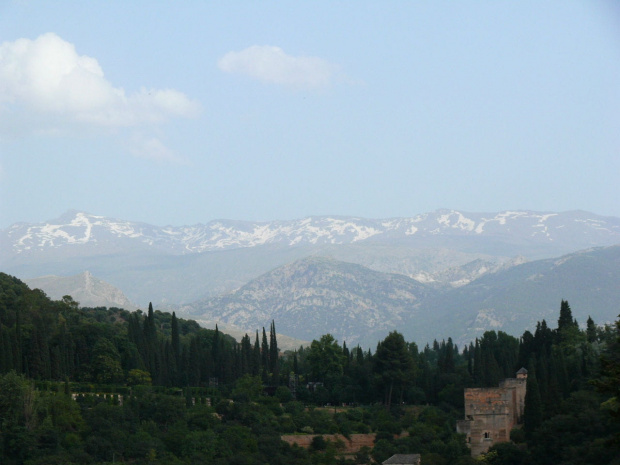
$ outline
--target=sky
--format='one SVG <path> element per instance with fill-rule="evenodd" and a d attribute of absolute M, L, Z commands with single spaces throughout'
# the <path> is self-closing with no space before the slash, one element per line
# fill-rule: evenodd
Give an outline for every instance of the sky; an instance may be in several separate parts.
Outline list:
<path fill-rule="evenodd" d="M 188 225 L 223 219 L 262 221 L 295 219 L 316 215 L 341 215 L 374 218 L 406 217 L 445 208 L 469 212 L 585 210 L 602 215 L 620 216 L 620 4 L 612 0 L 568 1 L 294 1 L 23 1 L 0 0 L 0 229 L 17 222 L 44 222 L 73 209 L 99 215 L 160 225 Z"/>

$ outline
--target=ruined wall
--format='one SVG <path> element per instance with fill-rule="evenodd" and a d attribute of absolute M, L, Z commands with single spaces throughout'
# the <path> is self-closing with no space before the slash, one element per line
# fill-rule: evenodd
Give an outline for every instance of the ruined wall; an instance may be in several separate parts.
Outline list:
<path fill-rule="evenodd" d="M 344 443 L 345 447 L 343 452 L 346 454 L 352 454 L 358 452 L 361 448 L 365 446 L 371 449 L 374 447 L 374 441 L 377 435 L 373 433 L 371 434 L 352 434 L 347 438 L 339 434 L 333 435 L 328 434 L 288 435 L 281 436 L 281 439 L 291 445 L 296 444 L 301 447 L 305 448 L 309 448 L 315 436 L 323 436 L 325 440 L 332 441 L 340 440 Z"/>

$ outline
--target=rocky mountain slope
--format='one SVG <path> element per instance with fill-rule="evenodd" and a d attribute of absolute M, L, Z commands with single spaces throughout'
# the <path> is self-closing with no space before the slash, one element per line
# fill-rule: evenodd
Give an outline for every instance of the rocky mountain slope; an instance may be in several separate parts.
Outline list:
<path fill-rule="evenodd" d="M 311 257 L 283 266 L 265 274 L 227 295 L 194 303 L 181 309 L 187 316 L 213 322 L 221 322 L 241 328 L 266 328 L 272 319 L 276 321 L 278 331 L 299 339 L 311 340 L 329 332 L 350 344 L 363 343 L 373 343 L 384 335 L 414 318 L 419 301 L 428 297 L 435 292 L 432 288 L 406 276 L 377 272 L 358 265 L 317 257 Z"/>

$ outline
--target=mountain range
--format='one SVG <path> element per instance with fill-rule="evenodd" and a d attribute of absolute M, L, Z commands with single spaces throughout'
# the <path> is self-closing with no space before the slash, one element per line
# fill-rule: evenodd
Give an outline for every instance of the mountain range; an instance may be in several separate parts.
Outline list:
<path fill-rule="evenodd" d="M 606 268 L 612 282 L 620 265 L 613 259 L 615 247 L 604 247 L 620 243 L 620 219 L 579 211 L 559 213 L 519 211 L 495 213 L 467 213 L 450 210 L 441 210 L 409 218 L 367 219 L 348 217 L 313 217 L 292 221 L 251 222 L 220 220 L 201 225 L 160 227 L 71 211 L 54 220 L 39 224 L 19 223 L 0 231 L 0 263 L 3 271 L 26 280 L 48 275 L 81 276 L 87 269 L 94 276 L 123 291 L 128 300 L 144 308 L 150 300 L 162 308 L 176 309 L 206 321 L 219 321 L 245 330 L 263 326 L 275 318 L 280 332 L 306 341 L 328 332 L 352 343 L 372 344 L 395 328 L 418 340 L 450 335 L 463 341 L 485 329 L 500 329 L 535 322 L 539 316 L 556 311 L 560 301 L 590 279 L 601 283 L 598 294 L 588 291 L 575 294 L 573 300 L 606 319 L 613 319 L 617 309 L 602 313 L 592 305 L 610 305 L 609 280 L 598 275 L 598 267 Z M 589 278 L 572 264 L 592 265 Z M 518 312 L 512 308 L 517 301 L 523 307 Z"/>
<path fill-rule="evenodd" d="M 177 309 L 183 314 L 212 326 L 218 322 L 240 328 L 260 328 L 275 319 L 279 331 L 295 338 L 309 340 L 328 332 L 349 345 L 360 344 L 366 348 L 372 347 L 395 329 L 404 334 L 406 339 L 422 344 L 451 337 L 459 344 L 467 343 L 488 330 L 500 330 L 519 336 L 525 328 L 533 330 L 537 322 L 547 318 L 550 327 L 555 327 L 561 300 L 568 300 L 572 306 L 574 316 L 583 326 L 590 315 L 599 324 L 613 322 L 620 313 L 620 246 L 609 246 L 577 252 L 559 258 L 539 260 L 495 270 L 460 287 L 442 288 L 420 282 L 402 275 L 378 272 L 362 266 L 326 258 L 311 257 L 280 267 L 253 280 L 235 291 L 219 297 L 201 300 Z"/>

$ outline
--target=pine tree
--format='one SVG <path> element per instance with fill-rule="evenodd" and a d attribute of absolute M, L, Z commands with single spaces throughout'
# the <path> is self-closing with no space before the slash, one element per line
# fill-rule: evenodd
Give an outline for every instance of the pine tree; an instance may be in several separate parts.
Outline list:
<path fill-rule="evenodd" d="M 560 315 L 558 321 L 558 331 L 562 332 L 561 331 L 574 326 L 574 322 L 571 309 L 569 303 L 563 299 L 561 302 Z"/>
<path fill-rule="evenodd" d="M 375 371 L 377 375 L 377 380 L 384 389 L 385 394 L 384 401 L 387 409 L 390 409 L 394 387 L 399 387 L 402 393 L 406 384 L 412 378 L 413 368 L 413 358 L 408 350 L 403 337 L 400 333 L 393 331 L 382 341 L 377 345 L 377 349 L 375 357 Z"/>

